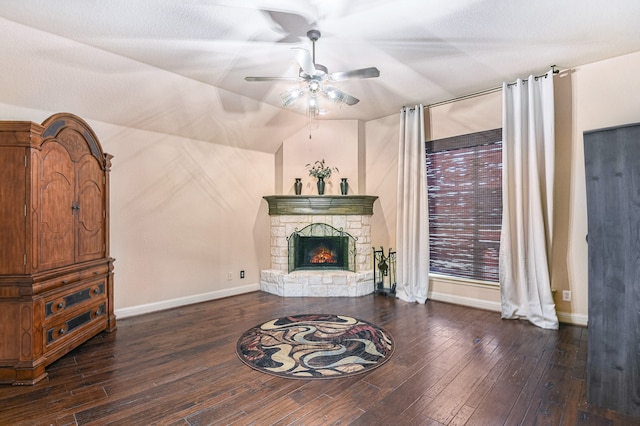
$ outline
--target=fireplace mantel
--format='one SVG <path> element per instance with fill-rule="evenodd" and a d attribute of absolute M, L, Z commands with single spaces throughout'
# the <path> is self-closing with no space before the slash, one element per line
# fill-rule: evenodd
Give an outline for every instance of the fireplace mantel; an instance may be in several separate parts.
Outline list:
<path fill-rule="evenodd" d="M 318 196 L 296 195 L 272 195 L 262 197 L 268 202 L 269 208 L 269 215 L 373 215 L 373 204 L 378 197 L 366 195 L 341 195 L 337 196 L 327 195 Z"/>

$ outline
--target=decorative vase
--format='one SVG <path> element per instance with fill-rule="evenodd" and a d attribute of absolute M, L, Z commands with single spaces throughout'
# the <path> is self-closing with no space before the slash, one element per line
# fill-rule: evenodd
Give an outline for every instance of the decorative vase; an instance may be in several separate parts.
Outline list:
<path fill-rule="evenodd" d="M 347 178 L 341 178 L 340 186 L 341 194 L 343 195 L 347 195 L 348 189 L 348 187 Z"/>
<path fill-rule="evenodd" d="M 325 183 L 324 178 L 320 177 L 319 179 L 318 177 L 317 186 L 319 196 L 324 194 L 325 187 Z"/>
<path fill-rule="evenodd" d="M 301 178 L 295 178 L 294 188 L 295 192 L 295 195 L 300 195 L 301 193 L 302 187 Z"/>

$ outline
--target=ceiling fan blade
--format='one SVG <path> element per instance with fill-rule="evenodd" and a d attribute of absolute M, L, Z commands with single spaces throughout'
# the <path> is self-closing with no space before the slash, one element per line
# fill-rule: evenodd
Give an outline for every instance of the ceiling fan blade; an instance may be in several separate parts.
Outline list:
<path fill-rule="evenodd" d="M 270 81 L 291 82 L 298 82 L 302 80 L 298 77 L 260 77 L 248 76 L 244 78 L 246 81 L 255 82 Z"/>
<path fill-rule="evenodd" d="M 304 73 L 312 77 L 316 72 L 316 70 L 312 55 L 308 50 L 301 48 L 291 48 L 297 51 L 296 54 L 296 59 Z"/>
<path fill-rule="evenodd" d="M 379 77 L 380 71 L 375 67 L 371 67 L 367 68 L 359 69 L 349 71 L 337 72 L 331 73 L 329 77 L 330 81 L 340 81 L 348 79 L 357 78 L 372 78 Z"/>
<path fill-rule="evenodd" d="M 327 97 L 335 102 L 342 102 L 350 106 L 357 104 L 360 100 L 334 87 L 330 86 L 324 86 L 323 92 Z"/>

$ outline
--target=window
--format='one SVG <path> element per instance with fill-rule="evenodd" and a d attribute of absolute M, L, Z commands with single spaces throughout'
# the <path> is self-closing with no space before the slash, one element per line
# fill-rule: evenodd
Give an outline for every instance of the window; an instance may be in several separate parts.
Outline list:
<path fill-rule="evenodd" d="M 430 246 L 430 272 L 484 281 L 498 282 L 498 264 L 502 211 L 502 129 L 493 130 L 426 142 L 426 159 L 428 190 Z"/>

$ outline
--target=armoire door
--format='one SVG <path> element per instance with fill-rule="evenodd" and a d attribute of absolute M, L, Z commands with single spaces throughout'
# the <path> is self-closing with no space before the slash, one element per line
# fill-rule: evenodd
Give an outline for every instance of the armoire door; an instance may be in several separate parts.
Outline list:
<path fill-rule="evenodd" d="M 37 266 L 37 270 L 45 270 L 57 267 L 69 265 L 74 263 L 74 213 L 73 209 L 75 193 L 75 167 L 66 149 L 58 143 L 52 141 L 44 144 L 40 155 L 40 195 L 37 199 L 38 205 L 34 206 L 38 213 L 34 231 L 37 239 L 39 238 Z"/>
<path fill-rule="evenodd" d="M 77 200 L 74 208 L 76 224 L 75 225 L 76 239 L 75 250 L 76 262 L 80 262 L 105 257 L 105 241 L 105 190 L 104 173 L 94 155 L 86 154 L 77 163 Z"/>
<path fill-rule="evenodd" d="M 588 271 L 589 277 L 587 391 L 587 401 L 594 405 L 612 409 L 629 415 L 640 416 L 640 125 L 631 125 L 584 133 L 584 139 L 588 227 Z"/>

